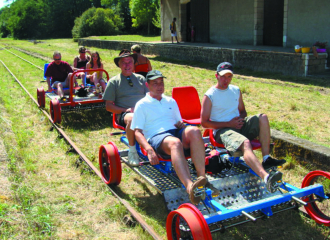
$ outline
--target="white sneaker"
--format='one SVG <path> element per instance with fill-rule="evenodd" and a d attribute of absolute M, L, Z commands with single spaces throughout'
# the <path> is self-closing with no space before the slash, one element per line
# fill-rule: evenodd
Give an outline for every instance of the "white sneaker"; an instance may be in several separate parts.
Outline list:
<path fill-rule="evenodd" d="M 139 162 L 139 157 L 136 151 L 132 152 L 129 152 L 128 155 L 128 164 L 131 166 L 139 166 L 140 160 Z"/>

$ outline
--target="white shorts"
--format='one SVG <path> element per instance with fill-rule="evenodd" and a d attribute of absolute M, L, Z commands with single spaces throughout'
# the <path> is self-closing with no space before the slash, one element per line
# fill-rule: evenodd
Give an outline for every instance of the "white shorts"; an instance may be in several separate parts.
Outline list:
<path fill-rule="evenodd" d="M 173 37 L 176 37 L 177 36 L 177 32 L 173 32 L 175 33 L 171 33 L 172 38 Z"/>

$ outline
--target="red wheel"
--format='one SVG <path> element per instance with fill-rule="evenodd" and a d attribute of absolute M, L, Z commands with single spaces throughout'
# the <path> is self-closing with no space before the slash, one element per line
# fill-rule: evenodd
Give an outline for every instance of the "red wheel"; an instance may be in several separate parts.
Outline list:
<path fill-rule="evenodd" d="M 50 111 L 51 117 L 53 121 L 53 123 L 61 123 L 61 107 L 59 101 L 56 99 L 54 99 L 50 101 Z"/>
<path fill-rule="evenodd" d="M 37 90 L 37 99 L 39 106 L 39 107 L 44 108 L 45 106 L 45 92 L 43 87 L 39 88 Z"/>
<path fill-rule="evenodd" d="M 118 150 L 116 146 L 113 142 L 109 142 L 108 144 L 104 145 L 101 146 L 99 150 L 99 163 L 101 172 L 103 179 L 103 181 L 107 184 L 112 184 L 119 185 L 121 181 L 122 171 L 120 158 Z"/>
<path fill-rule="evenodd" d="M 330 193 L 330 174 L 329 172 L 319 171 L 313 171 L 309 173 L 308 173 L 304 179 L 302 183 L 302 188 L 315 184 L 319 184 L 323 185 L 324 191 L 325 193 L 328 197 L 328 199 L 323 199 L 323 201 L 313 201 L 319 197 L 314 194 L 313 194 L 303 199 L 307 202 L 311 200 L 312 202 L 305 206 L 306 211 L 307 211 L 311 218 L 315 220 L 317 223 L 322 224 L 329 227 L 330 225 L 330 199 L 329 201 Z"/>
<path fill-rule="evenodd" d="M 169 240 L 183 239 L 208 240 L 212 239 L 211 233 L 205 219 L 200 211 L 193 205 L 189 203 L 185 203 L 180 206 L 177 210 L 171 211 L 167 218 L 166 225 L 167 236 Z"/>

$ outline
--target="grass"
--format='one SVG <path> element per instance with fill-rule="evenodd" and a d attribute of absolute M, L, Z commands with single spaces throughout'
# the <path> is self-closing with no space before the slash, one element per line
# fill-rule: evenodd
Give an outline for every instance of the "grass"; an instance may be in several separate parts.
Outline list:
<path fill-rule="evenodd" d="M 0 230 L 4 239 L 24 239 L 28 238 L 53 239 L 101 239 L 109 237 L 113 239 L 151 239 L 140 227 L 128 228 L 121 221 L 126 212 L 96 176 L 90 174 L 86 165 L 82 163 L 76 169 L 77 157 L 74 153 L 67 153 L 68 145 L 53 131 L 49 131 L 50 125 L 32 102 L 14 81 L 1 64 L 0 78 L 7 80 L 0 82 L 0 130 L 1 136 L 4 140 L 9 157 L 8 167 L 11 171 L 10 181 L 13 193 L 5 200 L 0 200 Z M 239 85 L 242 90 L 247 109 L 250 114 L 261 112 L 268 113 L 272 127 L 299 136 L 304 136 L 311 141 L 329 146 L 329 117 L 326 112 L 329 107 L 329 84 L 317 79 L 313 80 L 316 85 L 309 85 L 305 79 L 257 74 L 239 69 L 233 83 Z M 213 239 L 256 239 L 269 238 L 271 233 L 272 239 L 326 239 L 330 229 L 321 227 L 297 212 L 289 211 L 274 216 L 264 223 L 260 221 L 255 224 L 246 224 L 229 230 L 224 234 L 215 234 Z M 95 110 L 64 113 L 61 126 L 70 137 L 91 161 L 98 167 L 98 146 L 113 140 L 120 150 L 126 148 L 119 140 L 119 136 L 110 137 L 109 133 L 118 131 L 111 127 L 110 114 L 103 110 Z M 121 197 L 130 202 L 156 231 L 165 238 L 165 222 L 167 213 L 161 196 L 128 168 L 124 167 L 122 183 L 116 189 Z M 171 96 L 171 89 L 175 86 L 194 85 L 201 97 L 214 82 L 214 66 L 192 62 L 175 61 L 155 56 L 149 56 L 154 69 L 161 70 L 166 77 L 166 94 Z M 62 51 L 62 59 L 71 63 L 78 50 L 77 44 L 68 39 L 46 40 L 38 44 L 25 41 L 15 41 L 8 39 L 0 39 L 0 47 L 7 44 L 25 49 L 50 58 L 54 50 Z M 21 60 L 2 49 L 4 58 L 0 57 L 34 97 L 37 87 L 46 86 L 42 80 L 42 71 Z M 293 157 L 288 157 L 289 162 L 283 171 L 285 180 L 299 187 L 302 179 L 314 167 L 301 165 Z M 117 51 L 91 48 L 98 51 L 110 76 L 118 75 L 119 69 L 113 64 L 113 58 L 117 55 Z M 41 67 L 45 61 L 24 54 L 12 48 L 9 50 Z"/>

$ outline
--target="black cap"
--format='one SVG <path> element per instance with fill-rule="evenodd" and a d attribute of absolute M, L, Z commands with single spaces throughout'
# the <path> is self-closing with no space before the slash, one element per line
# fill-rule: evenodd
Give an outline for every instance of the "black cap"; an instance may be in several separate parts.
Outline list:
<path fill-rule="evenodd" d="M 217 71 L 221 77 L 222 76 L 225 75 L 227 73 L 229 73 L 234 74 L 233 69 L 233 65 L 232 67 L 231 63 L 227 62 L 222 62 L 224 63 L 220 63 L 217 68 Z"/>
<path fill-rule="evenodd" d="M 167 78 L 165 77 L 164 77 L 160 71 L 156 70 L 152 70 L 148 72 L 146 76 L 146 80 L 154 80 L 158 78 Z"/>

